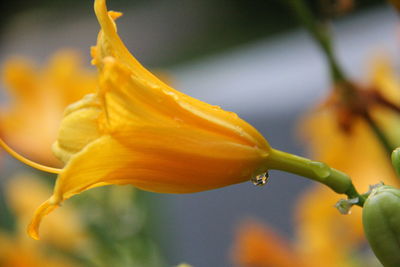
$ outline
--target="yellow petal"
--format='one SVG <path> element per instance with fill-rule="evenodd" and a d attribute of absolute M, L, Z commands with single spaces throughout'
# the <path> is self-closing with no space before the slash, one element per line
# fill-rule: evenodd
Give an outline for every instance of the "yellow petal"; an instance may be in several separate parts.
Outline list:
<path fill-rule="evenodd" d="M 77 267 L 82 266 L 79 262 L 59 253 L 49 253 L 49 248 L 44 246 L 42 244 L 25 239 L 21 239 L 20 236 L 13 236 L 8 233 L 4 233 L 0 232 L 0 262 L 2 267 Z"/>
<path fill-rule="evenodd" d="M 92 50 L 94 62 L 99 67 L 99 88 L 97 94 L 91 95 L 67 108 L 59 133 L 59 137 L 53 148 L 56 155 L 66 163 L 57 180 L 53 196 L 38 209 L 29 228 L 30 235 L 37 238 L 40 220 L 64 200 L 87 189 L 108 184 L 130 184 L 149 191 L 168 193 L 185 193 L 202 191 L 221 187 L 249 180 L 253 176 L 266 171 L 265 163 L 270 151 L 269 144 L 257 130 L 234 114 L 185 95 L 169 87 L 144 68 L 129 52 L 119 38 L 112 18 L 119 14 L 106 12 L 105 1 L 95 0 L 96 14 L 102 27 L 96 48 Z"/>
<path fill-rule="evenodd" d="M 368 191 L 369 186 L 382 181 L 386 184 L 394 184 L 398 182 L 386 152 L 367 123 L 360 119 L 355 119 L 349 132 L 344 131 L 338 126 L 335 105 L 326 105 L 318 110 L 311 111 L 301 122 L 303 135 L 310 145 L 310 149 L 313 157 L 347 173 L 351 177 L 354 184 L 359 191 L 364 192 Z M 337 195 L 325 188 L 318 185 L 307 191 L 300 200 L 297 209 L 298 225 L 297 229 L 299 238 L 298 245 L 299 249 L 310 261 L 311 266 L 321 266 L 321 262 L 326 266 L 352 266 L 355 264 L 349 260 L 357 250 L 361 250 L 365 242 L 361 220 L 361 209 L 354 207 L 351 215 L 341 216 L 333 206 L 337 200 Z M 375 67 L 373 82 L 373 86 L 388 99 L 399 99 L 398 89 L 399 83 L 386 63 L 379 62 Z M 372 113 L 379 123 L 386 126 L 388 136 L 393 136 L 396 141 L 399 131 L 396 127 L 398 120 L 397 116 L 387 110 L 373 108 Z"/>
<path fill-rule="evenodd" d="M 340 213 L 333 207 L 338 200 L 338 195 L 321 185 L 316 185 L 305 192 L 300 198 L 296 207 L 296 215 L 297 251 L 307 260 L 308 266 L 321 266 L 334 267 L 339 266 L 348 267 L 353 266 L 352 261 L 353 253 L 360 249 L 363 244 L 364 238 L 361 222 L 361 208 L 354 207 L 351 214 L 345 216 Z"/>
<path fill-rule="evenodd" d="M 103 64 L 102 60 L 107 57 L 111 56 L 122 62 L 131 68 L 135 75 L 143 77 L 150 80 L 159 81 L 156 77 L 143 67 L 132 55 L 123 43 L 117 33 L 117 29 L 114 21 L 112 20 L 122 15 L 121 13 L 111 12 L 113 11 L 108 12 L 106 7 L 105 0 L 96 0 L 94 6 L 96 15 L 101 27 L 101 30 L 98 37 L 97 46 L 92 49 L 92 55 L 94 55 L 93 62 L 91 62 L 101 69 Z"/>
<path fill-rule="evenodd" d="M 385 98 L 390 100 L 394 103 L 398 103 L 400 99 L 400 89 L 399 91 L 400 84 L 400 80 L 398 76 L 395 71 L 395 68 L 391 64 L 390 60 L 386 57 L 380 57 L 375 59 L 372 66 L 371 75 L 373 84 L 376 88 Z"/>
<path fill-rule="evenodd" d="M 268 150 L 269 146 L 267 142 L 257 130 L 247 123 L 238 117 L 235 113 L 222 110 L 220 107 L 213 106 L 183 94 L 168 87 L 161 87 L 151 83 L 141 77 L 136 77 L 132 76 L 130 71 L 125 65 L 121 64 L 112 58 L 108 58 L 104 61 L 105 67 L 101 73 L 100 88 L 100 95 L 104 94 L 104 103 L 108 124 L 104 128 L 108 127 L 111 132 L 118 131 L 123 131 L 131 126 L 147 124 L 158 125 L 168 125 L 176 127 L 183 125 L 188 125 L 209 131 L 216 132 L 229 138 L 232 138 L 241 143 L 263 149 Z"/>
<path fill-rule="evenodd" d="M 396 184 L 397 180 L 394 173 L 385 151 L 370 128 L 364 121 L 360 120 L 355 121 L 351 132 L 345 132 L 340 129 L 336 122 L 336 117 L 334 111 L 330 108 L 326 108 L 317 112 L 311 113 L 302 120 L 301 124 L 304 137 L 309 144 L 312 155 L 316 159 L 326 163 L 333 167 L 343 171 L 351 176 L 354 184 L 359 191 L 364 192 L 369 191 L 369 185 L 382 181 L 388 184 Z"/>
<path fill-rule="evenodd" d="M 153 127 L 144 127 L 127 135 L 123 134 L 113 136 L 105 135 L 89 144 L 84 149 L 73 156 L 57 179 L 53 197 L 44 203 L 37 211 L 30 227 L 30 236 L 37 237 L 38 226 L 42 218 L 51 211 L 64 200 L 87 189 L 108 184 L 131 184 L 140 188 L 151 191 L 171 193 L 184 193 L 202 191 L 242 182 L 249 179 L 260 165 L 263 159 L 262 155 L 263 151 L 229 141 L 216 135 L 212 135 L 203 131 L 184 127 L 180 129 Z"/>
<path fill-rule="evenodd" d="M 236 132 L 246 136 L 248 132 L 252 133 L 250 138 L 258 139 L 251 141 L 262 147 L 268 147 L 266 140 L 252 127 L 239 118 L 233 113 L 224 111 L 219 108 L 190 97 L 175 90 L 167 85 L 142 66 L 132 55 L 124 45 L 117 33 L 115 24 L 107 10 L 104 0 L 95 0 L 95 11 L 100 24 L 102 28 L 100 32 L 94 59 L 95 63 L 99 68 L 101 72 L 106 65 L 110 66 L 111 70 L 103 71 L 102 75 L 103 81 L 108 80 L 116 86 L 109 88 L 110 86 L 101 86 L 101 94 L 113 93 L 118 94 L 122 97 L 129 97 L 129 101 L 125 100 L 121 104 L 129 105 L 131 109 L 136 107 L 138 101 L 141 106 L 146 105 L 168 113 L 167 115 L 173 118 L 180 117 L 175 115 L 177 110 L 181 113 L 186 111 L 186 115 L 191 116 L 200 124 L 202 120 L 212 121 L 226 128 L 228 127 L 235 128 Z M 128 82 L 132 84 L 124 87 L 118 84 L 120 82 Z M 140 100 L 133 102 L 136 97 L 141 97 Z M 125 75 L 117 74 L 123 71 Z M 106 102 L 108 106 L 112 104 Z M 138 82 L 133 81 L 137 78 Z M 110 108 L 107 108 L 108 113 Z"/>
<path fill-rule="evenodd" d="M 16 217 L 17 227 L 17 233 L 23 234 L 22 237 L 26 237 L 25 231 L 26 225 L 29 222 L 31 214 L 35 211 L 35 209 L 43 200 L 47 198 L 51 191 L 48 185 L 39 179 L 39 178 L 29 174 L 19 174 L 12 177 L 5 185 L 5 195 L 7 203 L 13 213 Z M 84 228 L 75 212 L 68 207 L 64 207 L 60 212 L 49 217 L 45 225 L 45 230 L 43 234 L 43 241 L 57 247 L 70 251 L 83 246 L 88 247 L 86 241 Z M 29 243 L 31 240 L 27 240 Z"/>
<path fill-rule="evenodd" d="M 74 103 L 67 107 L 64 113 L 64 117 L 62 122 L 62 126 L 59 131 L 58 140 L 54 143 L 52 148 L 54 153 L 62 162 L 66 163 L 74 153 L 78 152 L 89 143 L 100 136 L 99 122 L 102 111 L 100 101 L 96 95 L 90 94 L 79 101 Z"/>
<path fill-rule="evenodd" d="M 292 249 L 288 241 L 282 237 L 271 228 L 254 220 L 249 220 L 242 223 L 238 228 L 235 235 L 234 245 L 231 252 L 233 261 L 236 266 L 248 266 L 267 267 L 271 266 L 278 267 L 305 266 L 296 251 Z"/>

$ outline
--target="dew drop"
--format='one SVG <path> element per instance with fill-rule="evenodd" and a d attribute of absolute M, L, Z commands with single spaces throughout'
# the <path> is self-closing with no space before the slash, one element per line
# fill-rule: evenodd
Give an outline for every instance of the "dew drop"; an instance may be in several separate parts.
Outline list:
<path fill-rule="evenodd" d="M 263 173 L 253 177 L 252 178 L 251 180 L 254 185 L 257 186 L 263 186 L 267 184 L 269 179 L 269 174 L 270 173 L 267 172 Z"/>
<path fill-rule="evenodd" d="M 351 210 L 352 206 L 357 205 L 355 204 L 359 203 L 359 199 L 357 196 L 356 198 L 348 199 L 340 199 L 335 205 L 335 206 L 341 214 L 346 215 L 347 215 L 351 214 Z"/>
<path fill-rule="evenodd" d="M 329 166 L 324 163 L 318 162 L 311 162 L 310 164 L 312 167 L 313 172 L 319 177 L 321 178 L 325 178 L 329 176 L 331 174 L 331 170 L 330 170 Z"/>

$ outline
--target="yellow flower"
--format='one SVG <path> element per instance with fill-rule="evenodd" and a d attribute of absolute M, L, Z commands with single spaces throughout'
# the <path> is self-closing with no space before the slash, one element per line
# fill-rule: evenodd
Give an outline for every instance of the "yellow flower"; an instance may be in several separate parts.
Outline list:
<path fill-rule="evenodd" d="M 277 267 L 290 267 L 294 266 L 301 267 L 305 266 L 300 257 L 292 247 L 290 243 L 284 238 L 268 227 L 253 219 L 251 220 L 246 220 L 239 225 L 235 234 L 234 244 L 231 251 L 231 257 L 235 266 L 268 267 L 272 266 Z"/>
<path fill-rule="evenodd" d="M 9 267 L 74 267 L 81 266 L 75 262 L 56 254 L 51 254 L 47 251 L 39 247 L 37 243 L 35 244 L 29 244 L 25 242 L 0 233 L 0 266 Z"/>
<path fill-rule="evenodd" d="M 325 163 L 346 173 L 351 177 L 354 184 L 357 189 L 362 192 L 368 191 L 370 185 L 378 183 L 382 181 L 388 184 L 396 184 L 397 181 L 387 153 L 371 129 L 365 121 L 360 118 L 353 119 L 350 131 L 343 131 L 337 120 L 336 105 L 326 105 L 315 110 L 313 110 L 302 119 L 299 125 L 302 137 L 308 143 L 311 156 Z M 373 64 L 372 87 L 377 90 L 388 99 L 396 103 L 400 100 L 400 83 L 394 73 L 391 71 L 387 61 L 381 59 Z M 382 124 L 385 128 L 385 134 L 391 137 L 392 143 L 399 142 L 397 133 L 400 133 L 400 128 L 398 127 L 399 115 L 391 111 L 381 107 L 373 106 L 371 112 L 377 123 Z"/>
<path fill-rule="evenodd" d="M 26 238 L 26 226 L 29 221 L 32 214 L 36 208 L 51 192 L 49 186 L 37 177 L 31 174 L 17 174 L 9 179 L 5 185 L 5 194 L 6 202 L 16 219 L 17 233 Z M 42 234 L 42 240 L 46 243 L 64 250 L 71 251 L 77 251 L 82 249 L 82 247 L 87 247 L 87 236 L 83 226 L 79 219 L 78 215 L 71 208 L 67 206 L 46 220 L 44 230 Z M 30 242 L 31 238 L 25 241 Z"/>
<path fill-rule="evenodd" d="M 296 201 L 295 214 L 296 219 L 295 230 L 296 235 L 293 242 L 286 241 L 266 226 L 252 223 L 242 224 L 236 235 L 233 253 L 234 261 L 238 266 L 286 266 L 329 267 L 345 267 L 364 266 L 375 263 L 373 256 L 364 252 L 366 242 L 363 231 L 360 208 L 354 207 L 349 215 L 341 215 L 333 206 L 339 199 L 338 195 L 322 185 L 318 184 L 305 191 L 303 195 Z M 398 184 L 398 180 L 394 173 L 387 153 L 366 122 L 356 117 L 351 119 L 350 131 L 344 131 L 339 123 L 336 111 L 338 106 L 332 105 L 333 101 L 327 101 L 326 104 L 314 110 L 301 120 L 300 124 L 303 137 L 309 144 L 312 157 L 317 159 L 349 174 L 356 188 L 363 192 L 368 191 L 369 186 L 381 182 L 388 184 Z M 388 99 L 397 104 L 400 99 L 400 82 L 386 60 L 381 59 L 373 64 L 372 87 Z M 380 125 L 384 126 L 385 132 L 393 143 L 398 142 L 399 130 L 399 115 L 390 110 L 373 105 L 371 113 Z"/>
<path fill-rule="evenodd" d="M 151 191 L 167 193 L 184 193 L 195 192 L 217 188 L 249 180 L 252 176 L 265 172 L 265 164 L 270 148 L 267 142 L 257 130 L 234 114 L 187 96 L 166 85 L 147 70 L 131 55 L 117 34 L 114 19 L 122 14 L 114 12 L 107 12 L 105 0 L 95 0 L 95 11 L 101 27 L 96 48 L 92 48 L 93 63 L 99 68 L 98 91 L 69 106 L 65 112 L 57 141 L 53 146 L 53 151 L 65 164 L 58 177 L 52 197 L 39 207 L 29 227 L 29 234 L 34 238 L 38 238 L 38 228 L 42 217 L 52 211 L 64 200 L 87 189 L 109 184 L 131 184 L 139 188 Z"/>
<path fill-rule="evenodd" d="M 335 105 L 326 105 L 311 112 L 300 123 L 303 136 L 310 146 L 310 151 L 313 157 L 343 171 L 349 175 L 358 190 L 365 192 L 369 191 L 369 186 L 381 182 L 394 185 L 398 183 L 387 153 L 367 123 L 360 118 L 355 118 L 352 122 L 350 131 L 345 131 L 339 126 L 336 114 Z M 320 266 L 322 261 L 330 266 L 354 266 L 349 261 L 350 255 L 365 244 L 361 218 L 361 209 L 357 207 L 353 208 L 351 215 L 342 216 L 335 209 L 331 208 L 338 199 L 337 195 L 320 185 L 316 185 L 305 193 L 299 201 L 297 208 L 297 217 L 298 247 L 304 256 L 314 260 L 310 266 Z M 381 59 L 373 64 L 372 87 L 388 99 L 396 103 L 400 98 L 399 92 L 400 82 L 389 66 L 388 62 Z M 390 110 L 375 105 L 371 107 L 371 114 L 380 125 L 384 126 L 385 132 L 393 143 L 399 142 L 398 137 L 399 130 L 398 126 L 399 116 Z"/>
<path fill-rule="evenodd" d="M 83 255 L 89 252 L 91 247 L 85 234 L 84 228 L 77 216 L 68 206 L 52 216 L 45 222 L 46 226 L 43 235 L 43 242 L 39 243 L 29 238 L 26 234 L 26 225 L 30 218 L 29 217 L 40 202 L 48 196 L 50 190 L 46 184 L 38 178 L 29 174 L 19 174 L 12 177 L 4 184 L 5 200 L 16 220 L 16 228 L 14 234 L 0 232 L 0 266 L 25 267 L 55 267 L 80 266 L 77 262 L 62 256 L 58 255 L 61 251 L 71 253 Z"/>
<path fill-rule="evenodd" d="M 11 105 L 1 107 L 0 118 L 0 123 L 1 127 L 0 134 L 9 144 L 17 150 L 35 160 L 46 164 L 55 165 L 60 163 L 54 156 L 50 148 L 57 136 L 57 131 L 64 110 L 67 105 L 82 98 L 85 94 L 95 91 L 96 85 L 95 74 L 84 69 L 76 52 L 64 50 L 56 53 L 49 61 L 46 67 L 38 70 L 36 66 L 25 59 L 19 58 L 13 58 L 8 60 L 5 64 L 3 71 L 3 79 L 8 92 L 10 95 Z"/>
<path fill-rule="evenodd" d="M 231 258 L 235 266 L 246 267 L 288 267 L 292 266 L 307 267 L 317 267 L 321 266 L 332 267 L 345 267 L 366 266 L 365 263 L 370 263 L 370 259 L 362 254 L 357 254 L 357 249 L 361 250 L 362 246 L 355 247 L 355 243 L 346 243 L 346 241 L 353 240 L 351 229 L 345 229 L 341 222 L 335 221 L 336 217 L 342 216 L 334 208 L 328 209 L 325 202 L 319 205 L 319 199 L 313 198 L 313 203 L 307 203 L 305 217 L 312 218 L 312 222 L 305 220 L 306 226 L 302 225 L 296 227 L 297 236 L 292 241 L 280 235 L 271 227 L 254 220 L 240 224 L 235 234 L 233 248 L 231 251 Z M 330 216 L 335 212 L 334 217 Z M 317 204 L 318 208 L 314 208 Z"/>
<path fill-rule="evenodd" d="M 341 266 L 346 267 L 354 266 L 354 262 L 360 259 L 360 254 L 356 254 L 361 250 L 365 243 L 361 221 L 361 209 L 355 206 L 349 215 L 342 215 L 334 208 L 334 204 L 339 200 L 338 196 L 324 187 L 317 185 L 304 192 L 297 203 L 296 210 L 296 252 L 301 255 L 303 259 L 307 259 L 307 266 L 314 267 L 322 266 L 333 267 Z"/>
<path fill-rule="evenodd" d="M 338 199 L 338 195 L 320 185 L 316 185 L 304 193 L 297 206 L 297 236 L 298 249 L 305 258 L 309 258 L 309 266 L 319 266 L 323 261 L 325 266 L 354 266 L 349 260 L 354 253 L 366 244 L 363 232 L 360 208 L 354 207 L 351 214 L 344 216 L 332 207 Z M 362 192 L 368 191 L 369 186 L 381 182 L 388 184 L 396 184 L 397 182 L 388 156 L 366 123 L 360 120 L 353 123 L 351 132 L 347 133 L 340 130 L 335 122 L 334 116 L 328 109 L 308 117 L 308 136 L 314 157 L 349 174 L 356 187 Z"/>

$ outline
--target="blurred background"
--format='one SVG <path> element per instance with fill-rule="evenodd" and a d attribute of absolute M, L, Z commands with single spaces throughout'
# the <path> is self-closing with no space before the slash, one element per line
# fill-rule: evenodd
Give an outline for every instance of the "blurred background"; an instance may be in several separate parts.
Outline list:
<path fill-rule="evenodd" d="M 108 0 L 109 9 L 123 12 L 124 16 L 118 20 L 119 33 L 128 48 L 143 65 L 159 73 L 177 89 L 199 99 L 234 112 L 257 128 L 274 148 L 306 156 L 305 147 L 298 135 L 299 118 L 327 94 L 331 86 L 331 82 L 325 60 L 319 49 L 282 1 L 208 0 L 199 1 L 159 0 Z M 142 240 L 155 251 L 158 259 L 147 266 L 170 266 L 185 262 L 198 266 L 232 266 L 231 253 L 235 228 L 244 219 L 251 217 L 267 223 L 288 239 L 293 239 L 295 224 L 293 212 L 298 197 L 312 183 L 303 178 L 288 174 L 272 171 L 267 186 L 257 188 L 250 182 L 202 193 L 183 195 L 162 195 L 142 191 L 134 193 L 136 206 L 122 207 L 123 216 L 117 214 L 110 224 L 98 226 L 101 232 L 108 228 L 114 235 L 119 228 L 110 230 L 128 215 L 127 223 L 140 219 L 145 226 L 137 240 Z M 0 34 L 0 62 L 6 62 L 12 55 L 26 57 L 39 66 L 47 64 L 52 55 L 61 48 L 69 48 L 78 51 L 86 68 L 94 70 L 90 63 L 89 47 L 95 44 L 99 27 L 93 11 L 93 1 L 31 1 L 15 0 L 1 3 Z M 368 82 L 371 63 L 375 55 L 384 54 L 393 59 L 399 58 L 399 29 L 398 16 L 393 8 L 383 1 L 351 1 L 352 9 L 344 14 L 338 14 L 332 11 L 339 1 L 322 1 L 308 1 L 317 18 L 333 18 L 332 29 L 337 57 L 350 77 L 355 80 Z M 7 184 L 17 172 L 33 172 L 5 154 L 1 158 L 0 186 L 0 224 L 4 232 L 15 232 L 16 216 L 7 199 Z M 107 194 L 102 188 L 74 197 L 67 206 L 84 205 L 82 214 L 100 212 L 99 218 L 107 217 L 100 200 L 94 194 Z M 10 99 L 4 82 L 1 93 L 3 106 Z M 50 187 L 54 179 L 46 175 L 43 179 Z M 109 234 L 107 243 L 120 243 Z M 133 218 L 128 217 L 131 208 Z M 89 227 L 96 228 L 95 222 Z M 35 175 L 44 176 L 37 171 Z"/>

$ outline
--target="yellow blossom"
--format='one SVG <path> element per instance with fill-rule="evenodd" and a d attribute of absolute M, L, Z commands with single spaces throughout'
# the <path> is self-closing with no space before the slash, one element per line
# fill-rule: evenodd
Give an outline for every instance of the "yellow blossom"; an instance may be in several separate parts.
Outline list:
<path fill-rule="evenodd" d="M 62 251 L 72 253 L 83 253 L 83 249 L 87 253 L 89 248 L 84 229 L 76 215 L 68 206 L 53 215 L 45 222 L 46 226 L 43 236 L 43 243 L 38 243 L 27 237 L 25 229 L 30 216 L 39 203 L 48 196 L 49 192 L 48 185 L 35 176 L 28 174 L 19 174 L 12 177 L 4 184 L 5 200 L 16 220 L 16 229 L 12 234 L 8 233 L 0 232 L 0 266 L 25 267 L 58 267 L 79 266 L 77 262 L 71 260 L 56 254 Z"/>
<path fill-rule="evenodd" d="M 296 232 L 298 235 L 292 241 L 278 234 L 275 229 L 265 224 L 252 220 L 240 224 L 235 234 L 233 248 L 231 251 L 231 257 L 235 266 L 242 267 L 287 267 L 291 266 L 308 267 L 317 267 L 321 266 L 332 267 L 355 267 L 357 262 L 369 263 L 369 259 L 364 259 L 357 253 L 360 246 L 356 247 L 354 242 L 349 243 L 345 243 L 346 241 L 353 240 L 351 230 L 343 228 L 346 226 L 335 220 L 337 217 L 342 216 L 334 208 L 328 209 L 325 201 L 321 204 L 311 195 L 306 195 L 311 197 L 314 202 L 308 202 L 300 206 L 307 208 L 306 212 L 303 216 L 313 218 L 312 223 L 308 223 L 306 228 L 301 225 L 296 224 Z M 317 193 L 316 197 L 322 195 Z M 309 244 L 305 241 L 312 242 Z"/>
<path fill-rule="evenodd" d="M 238 266 L 289 266 L 300 266 L 299 263 L 289 263 L 297 261 L 303 266 L 312 267 L 347 267 L 362 266 L 375 261 L 363 252 L 366 242 L 363 231 L 360 208 L 354 207 L 349 215 L 342 215 L 333 206 L 339 199 L 338 195 L 322 185 L 318 184 L 306 190 L 296 202 L 295 211 L 296 222 L 295 235 L 293 242 L 286 241 L 267 226 L 251 223 L 242 224 L 236 235 L 233 253 L 234 261 Z M 337 120 L 336 107 L 332 101 L 327 101 L 325 105 L 313 110 L 302 119 L 300 123 L 302 136 L 309 144 L 310 151 L 313 157 L 345 172 L 350 175 L 355 186 L 363 192 L 368 191 L 369 186 L 381 182 L 388 184 L 394 184 L 398 183 L 386 151 L 367 124 L 359 118 L 352 118 L 350 131 L 344 131 Z M 388 99 L 395 102 L 400 101 L 400 81 L 386 60 L 381 58 L 373 64 L 372 87 Z M 399 115 L 390 110 L 381 107 L 373 106 L 371 112 L 379 124 L 383 126 L 393 143 L 398 139 L 399 127 L 398 128 Z M 278 257 L 283 251 L 286 257 Z"/>
<path fill-rule="evenodd" d="M 303 121 L 302 125 L 307 127 L 308 138 L 314 157 L 344 171 L 351 176 L 354 184 L 363 192 L 368 191 L 369 186 L 381 182 L 393 185 L 397 182 L 387 154 L 366 123 L 358 119 L 353 125 L 351 132 L 343 132 L 335 122 L 335 117 L 331 110 L 325 109 L 308 117 L 307 122 Z M 325 266 L 353 266 L 349 261 L 350 255 L 365 243 L 362 226 L 361 215 L 361 209 L 354 207 L 351 214 L 344 216 L 332 207 L 338 199 L 337 195 L 320 185 L 315 185 L 312 189 L 308 190 L 299 201 L 297 208 L 297 218 L 298 248 L 305 257 L 310 259 L 310 266 L 319 266 L 323 260 Z"/>
<path fill-rule="evenodd" d="M 57 141 L 53 146 L 53 151 L 65 164 L 58 177 L 52 197 L 39 207 L 29 227 L 29 235 L 38 239 L 38 228 L 42 217 L 52 211 L 64 200 L 87 189 L 108 184 L 130 184 L 146 190 L 167 193 L 189 193 L 217 188 L 249 180 L 253 176 L 266 171 L 264 164 L 270 149 L 267 142 L 257 130 L 234 114 L 195 99 L 181 93 L 168 86 L 143 67 L 129 52 L 117 34 L 114 20 L 122 14 L 115 12 L 107 12 L 105 0 L 95 0 L 95 11 L 101 27 L 96 46 L 92 48 L 93 63 L 99 68 L 98 91 L 69 106 L 65 111 Z"/>
<path fill-rule="evenodd" d="M 343 171 L 351 176 L 354 184 L 360 191 L 365 192 L 369 189 L 369 185 L 382 181 L 388 184 L 397 184 L 397 179 L 394 173 L 387 153 L 371 129 L 365 121 L 360 118 L 355 118 L 352 122 L 350 131 L 344 131 L 337 122 L 336 105 L 325 105 L 308 113 L 300 122 L 300 130 L 303 138 L 309 146 L 309 149 L 313 157 Z M 389 63 L 382 59 L 378 59 L 373 66 L 372 81 L 372 87 L 380 93 L 395 103 L 400 100 L 400 82 L 393 71 L 391 71 Z M 399 115 L 381 107 L 373 106 L 371 111 L 374 118 L 376 118 L 377 122 L 385 126 L 385 133 L 392 137 L 391 140 L 394 143 L 399 141 L 396 135 L 400 130 L 396 125 L 399 120 Z"/>
<path fill-rule="evenodd" d="M 334 105 L 326 105 L 309 113 L 300 123 L 302 134 L 310 146 L 310 150 L 313 157 L 345 172 L 350 175 L 354 184 L 360 191 L 365 192 L 369 190 L 369 186 L 381 182 L 392 185 L 398 183 L 387 153 L 367 123 L 360 118 L 356 118 L 352 122 L 350 131 L 344 131 L 338 124 Z M 300 200 L 297 209 L 297 217 L 298 247 L 306 257 L 313 259 L 310 266 L 319 266 L 322 261 L 330 266 L 353 266 L 349 261 L 350 255 L 365 244 L 361 218 L 361 209 L 356 207 L 352 209 L 352 215 L 341 216 L 335 209 L 331 208 L 338 199 L 337 195 L 320 185 L 315 185 L 312 189 L 308 190 Z M 400 84 L 398 79 L 385 60 L 378 59 L 373 66 L 372 81 L 372 87 L 387 98 L 395 102 L 400 99 L 399 90 Z M 372 115 L 385 129 L 392 142 L 396 141 L 395 135 L 400 131 L 396 126 L 399 119 L 399 115 L 381 107 L 373 106 L 371 110 Z"/>
<path fill-rule="evenodd" d="M 9 144 L 17 150 L 35 160 L 46 164 L 55 165 L 60 163 L 54 156 L 50 148 L 57 136 L 57 131 L 64 110 L 67 105 L 79 99 L 86 94 L 90 92 L 94 92 L 96 87 L 96 81 L 94 73 L 90 72 L 83 68 L 77 53 L 72 51 L 64 50 L 56 53 L 49 61 L 46 67 L 39 69 L 32 63 L 25 59 L 16 57 L 8 60 L 4 65 L 2 77 L 9 95 L 11 104 L 7 106 L 2 106 L 0 111 L 0 134 Z"/>
<path fill-rule="evenodd" d="M 290 243 L 279 235 L 272 229 L 252 219 L 253 220 L 246 220 L 239 225 L 235 234 L 234 244 L 230 254 L 235 266 L 247 267 L 245 266 L 258 267 L 267 267 L 271 266 L 278 267 L 290 267 L 294 266 L 301 267 L 305 266 L 300 257 L 292 247 Z"/>
<path fill-rule="evenodd" d="M 5 234 L 0 233 L 0 266 L 9 267 L 76 267 L 80 265 L 62 256 L 56 254 L 52 254 L 47 251 L 41 246 L 37 244 L 28 243 L 24 240 L 19 239 Z"/>
<path fill-rule="evenodd" d="M 6 202 L 14 216 L 16 217 L 17 231 L 23 240 L 26 236 L 26 226 L 29 221 L 31 216 L 35 209 L 51 192 L 49 186 L 37 177 L 31 174 L 17 174 L 10 178 L 5 185 L 5 192 Z M 44 230 L 42 234 L 42 240 L 46 243 L 64 250 L 73 251 L 77 251 L 88 245 L 87 238 L 84 227 L 80 221 L 78 215 L 69 207 L 65 207 L 46 220 Z M 32 240 L 26 240 L 27 243 Z"/>
<path fill-rule="evenodd" d="M 352 261 L 357 258 L 357 253 L 365 243 L 361 222 L 361 209 L 354 207 L 349 215 L 342 215 L 334 208 L 334 204 L 339 200 L 338 196 L 325 188 L 318 185 L 304 192 L 299 200 L 296 209 L 296 237 L 295 246 L 297 253 L 301 255 L 303 259 L 307 259 L 307 266 L 316 267 L 323 265 L 327 267 L 348 266 L 354 266 Z"/>

